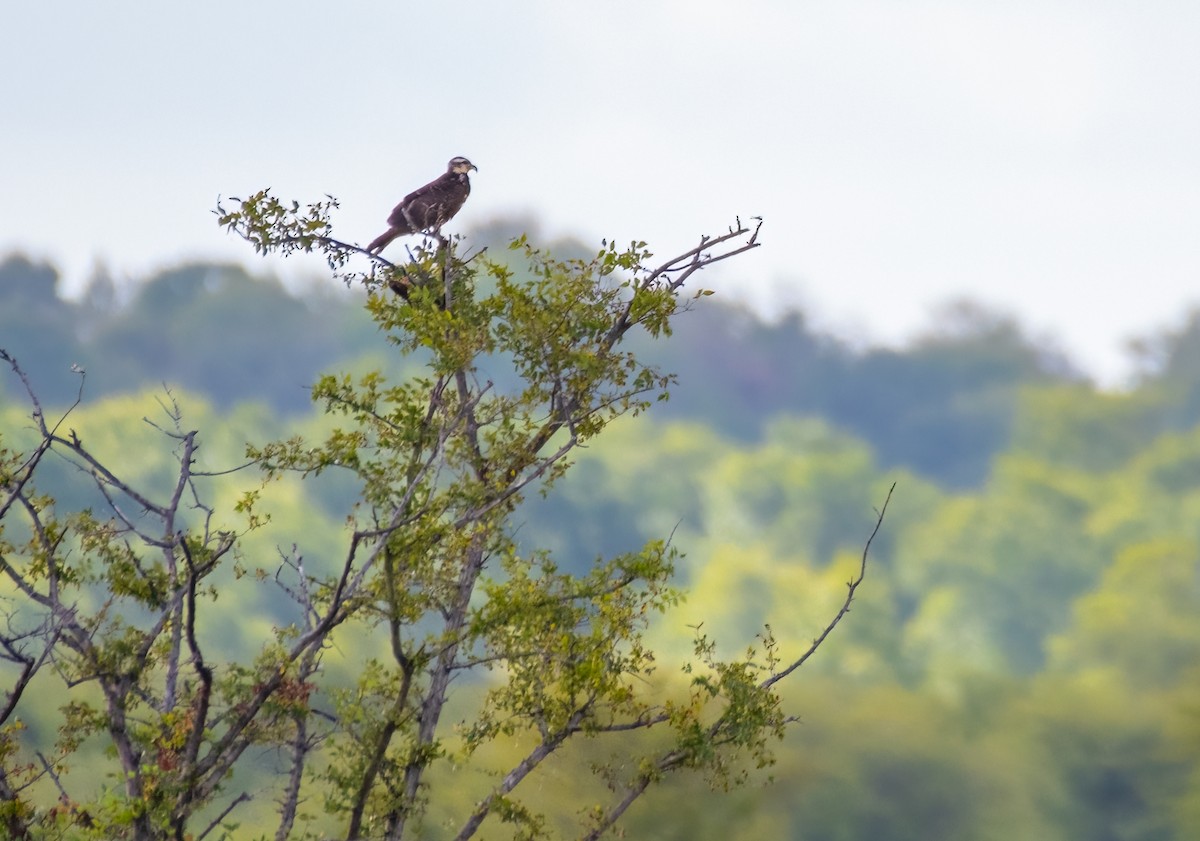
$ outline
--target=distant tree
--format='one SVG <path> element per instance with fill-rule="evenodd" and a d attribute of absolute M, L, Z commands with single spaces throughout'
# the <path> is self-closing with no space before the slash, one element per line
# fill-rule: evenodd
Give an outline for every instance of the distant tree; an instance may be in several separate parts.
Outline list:
<path fill-rule="evenodd" d="M 79 333 L 80 338 L 86 341 L 116 312 L 118 305 L 118 291 L 116 282 L 103 265 L 98 265 L 89 278 L 82 294 L 79 305 L 80 316 Z"/>
<path fill-rule="evenodd" d="M 947 305 L 937 316 L 936 327 L 903 350 L 871 349 L 851 366 L 844 387 L 833 394 L 829 414 L 834 421 L 872 441 L 885 465 L 901 464 L 953 487 L 977 486 L 987 477 L 993 456 L 1009 444 L 1021 389 L 1026 385 L 1082 379 L 1062 355 L 1029 339 L 1014 320 L 970 302 L 962 301 Z"/>
<path fill-rule="evenodd" d="M 1139 369 L 1139 386 L 1161 391 L 1168 402 L 1167 419 L 1178 428 L 1186 428 L 1200 420 L 1200 308 L 1190 310 L 1180 327 L 1137 339 L 1129 346 Z"/>
<path fill-rule="evenodd" d="M 620 415 L 640 413 L 665 396 L 672 379 L 623 349 L 627 334 L 668 335 L 685 283 L 702 269 L 758 246 L 758 229 L 738 224 L 655 266 L 643 242 L 621 249 L 607 243 L 592 259 L 556 260 L 519 238 L 512 246 L 532 269 L 523 279 L 480 253 L 461 256 L 457 242 L 413 246 L 410 259 L 398 265 L 332 238 L 329 201 L 302 208 L 260 193 L 219 214 L 221 223 L 265 253 L 320 252 L 340 279 L 369 290 L 368 310 L 397 352 L 422 361 L 419 375 L 393 384 L 378 372 L 320 377 L 311 394 L 338 425 L 321 441 L 291 439 L 249 447 L 250 460 L 271 480 L 286 474 L 346 473 L 360 489 L 340 557 L 312 557 L 299 545 L 275 560 L 239 556 L 245 531 L 265 527 L 259 490 L 243 494 L 234 513 L 214 509 L 206 492 L 211 475 L 195 469 L 200 438 L 171 403 L 163 432 L 176 448 L 175 475 L 160 492 L 135 487 L 89 449 L 66 415 L 50 417 L 11 355 L 2 356 L 27 390 L 36 437 L 0 452 L 0 570 L 6 579 L 7 615 L 0 627 L 0 655 L 9 665 L 0 716 L 0 823 L 12 838 L 183 839 L 230 833 L 235 809 L 251 796 L 229 780 L 252 763 L 253 748 L 278 750 L 285 767 L 265 787 L 279 803 L 274 838 L 411 838 L 439 834 L 420 820 L 437 803 L 473 792 L 445 837 L 469 839 L 489 820 L 517 839 L 556 835 L 535 797 L 548 759 L 575 747 L 609 741 L 619 757 L 592 765 L 601 787 L 578 807 L 578 838 L 600 838 L 652 786 L 681 769 L 695 769 L 720 787 L 771 761 L 770 741 L 787 725 L 778 686 L 814 653 L 845 614 L 865 572 L 869 538 L 842 605 L 810 646 L 785 653 L 766 628 L 741 658 L 724 660 L 698 629 L 684 692 L 666 696 L 645 691 L 656 663 L 642 636 L 648 620 L 680 597 L 670 581 L 675 550 L 662 538 L 575 575 L 564 573 L 546 551 L 518 551 L 512 514 L 525 493 L 551 491 L 576 451 Z M 294 621 L 277 628 L 252 662 L 233 662 L 216 646 L 208 623 L 219 580 L 229 587 L 281 586 L 294 603 Z M 97 491 L 96 507 L 63 512 L 35 488 L 39 468 L 52 454 L 68 460 Z M 56 687 L 62 699 L 58 732 L 23 743 L 20 712 L 34 682 Z M 106 744 L 110 781 L 99 793 L 74 788 L 69 768 L 78 751 L 97 740 Z M 479 756 L 498 743 L 522 744 L 523 756 L 490 777 Z M 487 693 L 476 709 L 447 706 L 472 674 L 486 680 Z M 460 766 L 479 767 L 481 776 L 447 782 L 445 774 Z M 515 388 L 499 389 L 487 372 L 515 371 Z M 354 259 L 371 260 L 366 271 L 349 270 Z"/>
<path fill-rule="evenodd" d="M 644 358 L 657 360 L 676 373 L 684 387 L 665 409 L 664 415 L 706 422 L 725 434 L 744 440 L 760 440 L 774 416 L 816 415 L 869 441 L 884 467 L 904 466 L 952 487 L 976 487 L 986 478 L 993 456 L 1009 444 L 1022 387 L 1035 384 L 1080 382 L 1083 378 L 1054 347 L 1030 339 L 1013 319 L 966 300 L 943 307 L 937 314 L 935 327 L 902 349 L 860 348 L 814 329 L 801 313 L 792 312 L 775 322 L 765 323 L 748 310 L 729 305 L 696 309 L 674 325 L 679 341 L 655 344 L 637 336 L 632 340 Z"/>
<path fill-rule="evenodd" d="M 778 415 L 803 413 L 826 416 L 846 385 L 846 375 L 856 355 L 842 342 L 814 331 L 800 312 L 788 313 L 776 323 L 765 323 L 743 306 L 724 304 L 690 311 L 673 326 L 678 340 L 668 343 L 653 343 L 645 337 L 635 337 L 634 344 L 645 357 L 651 358 L 678 374 L 682 390 L 664 409 L 665 416 L 706 422 L 725 434 L 744 440 L 755 440 L 763 434 L 769 421 Z"/>
<path fill-rule="evenodd" d="M 1021 392 L 1013 425 L 1012 446 L 1019 453 L 1031 455 L 1061 467 L 1101 471 L 1117 469 L 1166 430 L 1163 393 L 1148 389 L 1130 394 L 1098 391 L 1082 386 L 1028 387 Z"/>
<path fill-rule="evenodd" d="M 21 255 L 12 255 L 0 263 L 0 338 L 4 347 L 19 348 L 29 360 L 27 373 L 45 399 L 57 401 L 70 399 L 71 389 L 63 387 L 63 383 L 70 383 L 70 367 L 80 360 L 78 342 L 74 330 L 76 308 L 58 296 L 59 274 L 51 265 L 36 263 Z"/>
<path fill-rule="evenodd" d="M 38 264 L 21 255 L 12 255 L 0 263 L 0 295 L 13 306 L 22 308 L 25 315 L 36 314 L 56 308 L 60 303 L 57 293 L 59 279 L 58 272 L 48 264 Z"/>
<path fill-rule="evenodd" d="M 162 272 L 140 286 L 127 306 L 112 315 L 89 343 L 87 365 L 102 391 L 131 390 L 168 381 L 180 387 L 205 392 L 221 407 L 246 399 L 263 400 L 280 409 L 298 410 L 308 405 L 308 388 L 322 365 L 337 355 L 336 318 L 307 306 L 304 301 L 288 293 L 277 279 L 253 277 L 240 267 L 231 265 L 190 264 Z M 221 341 L 210 340 L 218 332 Z"/>

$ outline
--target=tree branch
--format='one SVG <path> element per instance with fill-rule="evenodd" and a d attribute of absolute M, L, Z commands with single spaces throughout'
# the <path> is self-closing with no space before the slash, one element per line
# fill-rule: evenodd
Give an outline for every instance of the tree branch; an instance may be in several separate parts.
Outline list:
<path fill-rule="evenodd" d="M 594 694 L 572 714 L 565 726 L 551 734 L 547 734 L 540 743 L 513 768 L 508 772 L 499 785 L 478 804 L 459 832 L 455 837 L 455 841 L 466 841 L 476 833 L 497 802 L 512 791 L 545 759 L 558 749 L 567 738 L 579 731 L 581 724 L 596 699 Z"/>
<path fill-rule="evenodd" d="M 858 588 L 864 580 L 870 548 L 882 526 L 889 503 L 896 486 L 894 481 L 888 491 L 883 504 L 879 511 L 874 527 L 867 540 L 862 551 L 860 563 L 856 576 L 847 583 L 847 594 L 838 611 L 826 626 L 818 637 L 814 639 L 808 649 L 785 668 L 773 674 L 760 684 L 760 688 L 767 689 L 789 675 L 805 663 L 818 649 L 850 610 L 851 603 Z"/>

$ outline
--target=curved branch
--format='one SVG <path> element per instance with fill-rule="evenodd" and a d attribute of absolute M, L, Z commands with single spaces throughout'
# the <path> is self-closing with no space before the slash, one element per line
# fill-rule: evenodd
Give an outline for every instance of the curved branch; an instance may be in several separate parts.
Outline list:
<path fill-rule="evenodd" d="M 640 772 L 609 811 L 598 817 L 592 828 L 581 837 L 581 841 L 596 841 L 616 823 L 633 803 L 645 792 L 651 783 L 663 774 L 678 769 L 693 760 L 692 752 L 677 747 L 663 753 L 648 770 Z M 865 543 L 858 572 L 848 584 L 847 596 L 837 613 L 804 653 L 784 669 L 774 673 L 759 684 L 759 689 L 766 690 L 796 670 L 813 655 L 849 611 L 855 592 L 864 579 L 870 547 L 881 528 L 895 486 L 894 482 L 890 487 L 871 533 Z M 634 729 L 663 722 L 668 717 L 661 714 L 644 720 L 632 722 L 623 726 L 614 726 L 606 729 Z M 707 730 L 708 740 L 716 740 L 725 728 L 727 714 L 723 713 Z"/>
<path fill-rule="evenodd" d="M 847 583 L 847 594 L 839 610 L 805 652 L 785 668 L 771 675 L 760 684 L 760 688 L 767 689 L 793 672 L 807 661 L 824 642 L 849 611 L 857 589 L 864 580 L 870 548 L 882 526 L 896 484 L 894 481 L 888 491 L 883 504 L 879 511 L 874 527 L 863 548 L 859 567 L 856 576 Z"/>

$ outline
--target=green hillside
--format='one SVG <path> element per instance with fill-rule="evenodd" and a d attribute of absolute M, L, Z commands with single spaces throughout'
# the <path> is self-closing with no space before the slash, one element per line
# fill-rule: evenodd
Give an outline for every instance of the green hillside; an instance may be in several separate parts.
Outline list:
<path fill-rule="evenodd" d="M 1065 358 L 1031 340 L 1018 323 L 965 304 L 947 312 L 943 326 L 902 349 L 860 349 L 814 330 L 801 312 L 769 324 L 720 301 L 720 291 L 678 319 L 671 339 L 641 347 L 647 359 L 679 375 L 669 399 L 637 418 L 623 418 L 582 454 L 551 497 L 529 499 L 516 514 L 518 543 L 548 549 L 563 570 L 585 571 L 592 562 L 670 534 L 686 602 L 650 628 L 659 655 L 690 651 L 696 624 L 720 646 L 741 647 L 768 623 L 785 650 L 802 650 L 836 611 L 890 484 L 896 492 L 853 612 L 787 692 L 787 711 L 797 716 L 771 768 L 751 772 L 750 783 L 725 797 L 708 797 L 704 780 L 681 777 L 631 810 L 626 826 L 630 839 L 836 841 L 985 840 L 1184 841 L 1200 835 L 1200 319 L 1142 342 L 1143 374 L 1125 393 L 1099 391 Z M 64 407 L 78 387 L 72 363 L 88 371 L 84 403 L 70 418 L 81 438 L 149 483 L 166 482 L 169 448 L 143 418 L 157 418 L 166 383 L 202 442 L 198 463 L 210 471 L 244 462 L 246 444 L 326 432 L 332 421 L 311 407 L 308 388 L 322 372 L 382 369 L 403 376 L 355 294 L 334 290 L 293 296 L 274 278 L 253 276 L 234 266 L 186 265 L 143 280 L 124 298 L 100 277 L 77 302 L 60 298 L 56 270 L 14 255 L 0 265 L 0 346 L 19 358 L 45 402 Z M 336 553 L 356 488 L 342 476 L 324 475 L 311 482 L 282 481 L 266 488 L 262 510 L 272 522 L 249 536 L 240 566 L 271 569 L 281 548 L 295 543 L 316 563 Z M 251 656 L 275 623 L 289 622 L 289 602 L 276 590 L 231 585 L 217 605 L 228 621 L 206 630 L 221 647 Z M 12 376 L 0 381 L 0 446 L 29 441 L 28 408 Z M 583 750 L 558 766 L 543 798 L 569 810 L 579 768 L 593 759 Z M 240 495 L 259 486 L 259 476 L 245 471 L 219 479 L 214 507 L 229 519 Z M 64 507 L 90 504 L 66 466 L 50 464 L 43 482 Z M 32 734 L 53 724 L 49 697 L 25 723 Z M 684 676 L 663 673 L 651 691 L 670 695 L 684 685 Z M 519 754 L 514 744 L 496 747 L 498 765 Z M 475 785 L 461 783 L 461 807 L 469 809 Z M 434 812 L 425 837 L 443 838 Z"/>

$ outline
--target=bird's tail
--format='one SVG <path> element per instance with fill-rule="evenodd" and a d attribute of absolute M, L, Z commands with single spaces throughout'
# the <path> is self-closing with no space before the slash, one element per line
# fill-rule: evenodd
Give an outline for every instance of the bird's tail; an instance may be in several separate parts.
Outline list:
<path fill-rule="evenodd" d="M 398 228 L 391 228 L 372 241 L 367 248 L 368 252 L 376 254 L 380 253 L 382 250 L 402 233 Z"/>

